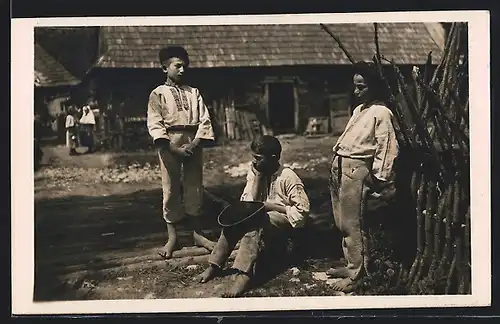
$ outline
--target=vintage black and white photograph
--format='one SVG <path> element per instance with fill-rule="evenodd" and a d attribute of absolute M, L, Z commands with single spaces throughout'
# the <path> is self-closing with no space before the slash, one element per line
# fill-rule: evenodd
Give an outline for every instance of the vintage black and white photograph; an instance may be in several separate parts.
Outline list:
<path fill-rule="evenodd" d="M 54 312 L 77 311 L 78 302 L 92 301 L 85 310 L 93 313 L 107 301 L 160 301 L 155 311 L 211 311 L 203 302 L 215 302 L 213 310 L 257 309 L 272 310 L 267 297 L 294 297 L 280 303 L 279 309 L 310 307 L 313 301 L 290 303 L 303 297 L 333 297 L 318 304 L 332 309 L 366 296 L 441 296 L 443 305 L 489 303 L 489 282 L 474 280 L 472 263 L 483 262 L 482 280 L 489 280 L 489 257 L 488 248 L 475 247 L 489 242 L 489 190 L 473 172 L 489 172 L 489 144 L 478 136 L 490 134 L 472 127 L 473 114 L 489 115 L 489 92 L 472 88 L 485 82 L 476 77 L 488 62 L 473 62 L 472 52 L 490 39 L 472 39 L 472 22 L 443 14 L 416 22 L 410 14 L 378 19 L 356 18 L 350 20 L 318 15 L 300 19 L 234 17 L 219 24 L 215 19 L 183 18 L 184 23 L 172 24 L 172 20 L 134 19 L 87 24 L 64 19 L 44 20 L 28 26 L 26 39 L 32 42 L 33 71 L 24 72 L 23 87 L 33 92 L 16 94 L 30 106 L 24 106 L 23 129 L 32 128 L 33 146 L 24 164 L 34 168 L 21 170 L 33 185 L 22 183 L 28 194 L 18 198 L 27 210 L 13 225 L 14 242 L 25 242 L 13 248 L 28 274 L 24 284 L 31 294 L 29 302 L 42 313 L 47 301 Z M 136 304 L 132 302 L 120 310 L 129 313 Z M 189 306 L 173 306 L 188 299 Z M 476 160 L 483 152 L 488 162 Z M 485 230 L 477 234 L 477 221 Z M 462 302 L 456 297 L 476 297 Z M 427 299 L 429 307 L 438 302 Z"/>

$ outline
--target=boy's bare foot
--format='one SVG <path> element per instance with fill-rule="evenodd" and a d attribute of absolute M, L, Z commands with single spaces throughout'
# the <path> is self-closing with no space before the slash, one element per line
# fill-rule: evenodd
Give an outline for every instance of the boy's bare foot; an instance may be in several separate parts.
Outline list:
<path fill-rule="evenodd" d="M 205 283 L 209 281 L 216 276 L 219 271 L 219 269 L 217 266 L 211 265 L 205 269 L 202 273 L 194 278 L 194 280 L 201 283 Z"/>
<path fill-rule="evenodd" d="M 228 298 L 232 298 L 239 297 L 247 290 L 250 280 L 250 278 L 248 274 L 242 273 L 240 273 L 235 276 L 235 281 L 231 289 L 224 293 L 223 293 L 222 297 Z"/>
<path fill-rule="evenodd" d="M 354 287 L 354 283 L 352 279 L 348 277 L 349 278 L 345 278 L 335 283 L 334 283 L 332 287 L 334 291 L 341 291 L 345 293 L 347 293 L 352 292 Z"/>
<path fill-rule="evenodd" d="M 172 254 L 177 245 L 177 233 L 176 229 L 174 225 L 170 223 L 167 223 L 168 239 L 167 243 L 161 248 L 159 249 L 158 254 L 162 257 L 166 259 L 170 259 L 172 256 Z"/>
<path fill-rule="evenodd" d="M 212 241 L 211 241 L 202 235 L 198 233 L 195 231 L 193 231 L 193 240 L 195 245 L 197 246 L 206 248 L 207 250 L 211 252 L 214 248 L 216 243 Z"/>
<path fill-rule="evenodd" d="M 337 268 L 332 268 L 326 271 L 326 275 L 331 278 L 346 278 L 350 276 L 350 274 L 349 269 L 348 269 L 345 267 L 339 267 Z"/>
<path fill-rule="evenodd" d="M 172 256 L 172 254 L 176 247 L 176 238 L 170 238 L 164 246 L 158 250 L 158 253 L 162 258 L 166 259 L 170 259 Z"/>

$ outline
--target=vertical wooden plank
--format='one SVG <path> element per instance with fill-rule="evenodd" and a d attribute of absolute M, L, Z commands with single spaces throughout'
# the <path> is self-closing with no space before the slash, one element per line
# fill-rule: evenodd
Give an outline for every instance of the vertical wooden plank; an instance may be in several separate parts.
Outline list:
<path fill-rule="evenodd" d="M 250 115 L 248 112 L 244 112 L 243 117 L 246 129 L 247 129 L 248 133 L 248 140 L 252 141 L 254 137 L 254 133 L 251 121 L 250 120 Z"/>
<path fill-rule="evenodd" d="M 212 114 L 211 116 L 212 120 L 216 120 L 213 122 L 218 125 L 216 126 L 219 127 L 220 121 L 219 123 L 218 112 L 216 102 L 216 100 L 213 100 L 211 105 L 212 109 Z"/>
<path fill-rule="evenodd" d="M 217 101 L 218 111 L 220 126 L 220 131 L 224 142 L 227 138 L 225 119 L 225 118 L 223 102 L 220 98 Z"/>
<path fill-rule="evenodd" d="M 212 102 L 213 111 L 214 117 L 218 119 L 219 117 L 218 112 L 217 101 L 214 99 Z M 221 121 L 216 121 L 219 122 Z"/>
<path fill-rule="evenodd" d="M 118 115 L 117 118 L 118 134 L 118 139 L 117 144 L 119 149 L 122 149 L 124 145 L 124 119 L 122 115 Z"/>
<path fill-rule="evenodd" d="M 239 132 L 240 140 L 244 140 L 245 138 L 245 131 L 243 123 L 242 125 L 241 115 L 241 111 L 235 110 L 236 114 L 236 118 Z"/>
<path fill-rule="evenodd" d="M 297 85 L 295 81 L 293 84 L 294 109 L 294 124 L 295 132 L 297 133 L 299 132 L 300 122 L 300 118 L 299 120 L 300 115 L 299 106 L 299 99 Z"/>
<path fill-rule="evenodd" d="M 229 123 L 231 131 L 231 139 L 235 140 L 236 138 L 236 130 L 234 116 L 234 112 L 231 105 L 231 101 L 229 99 L 228 102 L 228 113 L 230 118 L 229 119 Z"/>
<path fill-rule="evenodd" d="M 228 99 L 230 98 L 226 97 L 225 100 L 225 109 L 226 115 L 227 129 L 228 139 L 233 140 L 234 138 L 233 119 L 232 119 L 230 103 Z"/>
<path fill-rule="evenodd" d="M 245 129 L 244 131 L 244 126 L 242 123 L 241 117 L 241 113 L 240 111 L 235 109 L 235 117 L 237 128 L 239 135 L 239 140 L 244 140 L 244 135 Z"/>
<path fill-rule="evenodd" d="M 270 116 L 269 109 L 269 87 L 270 87 L 268 82 L 267 81 L 264 85 L 263 105 L 264 110 L 267 121 L 269 121 Z"/>
<path fill-rule="evenodd" d="M 298 101 L 299 108 L 298 109 L 300 113 L 298 118 L 302 117 L 305 121 L 311 114 L 311 108 L 313 103 L 311 99 L 311 94 L 309 90 L 310 86 L 309 85 L 308 80 L 304 80 L 298 77 L 296 79 L 296 86 Z"/>
<path fill-rule="evenodd" d="M 243 134 L 242 135 L 242 139 L 244 140 L 248 140 L 250 139 L 248 126 L 245 121 L 245 112 L 240 110 L 239 115 L 242 127 Z"/>
<path fill-rule="evenodd" d="M 246 132 L 246 140 L 251 140 L 252 138 L 251 128 L 247 118 L 248 113 L 246 112 L 242 112 L 241 118 L 242 116 L 242 121 L 244 125 Z"/>
<path fill-rule="evenodd" d="M 220 107 L 221 113 L 221 119 L 223 123 L 223 129 L 225 138 L 228 139 L 228 128 L 227 123 L 226 106 L 225 99 L 223 98 L 220 99 L 221 103 Z"/>
<path fill-rule="evenodd" d="M 235 138 L 235 132 L 234 121 L 234 117 L 232 109 L 230 100 L 227 101 L 228 120 L 228 124 L 230 132 L 230 137 L 233 141 Z"/>
<path fill-rule="evenodd" d="M 222 136 L 222 124 L 220 118 L 219 110 L 217 105 L 217 101 L 214 99 L 212 102 L 212 109 L 213 117 L 215 121 L 216 129 L 214 129 L 216 139 L 217 143 L 221 138 Z"/>
<path fill-rule="evenodd" d="M 107 136 L 112 133 L 111 124 L 112 126 L 112 120 L 111 122 L 112 114 L 112 106 L 111 99 L 109 99 L 109 100 L 106 107 L 106 113 L 107 117 L 105 121 L 105 135 Z"/>
<path fill-rule="evenodd" d="M 266 124 L 270 124 L 269 100 L 269 91 L 270 86 L 269 82 L 265 82 L 267 83 L 264 83 L 264 93 L 262 102 L 264 113 L 266 120 L 262 123 L 260 123 L 260 132 L 264 134 L 265 135 L 272 135 L 272 130 L 268 128 Z"/>
<path fill-rule="evenodd" d="M 235 107 L 234 98 L 232 95 L 231 100 L 231 112 L 233 120 L 234 129 L 235 137 L 236 140 L 241 140 L 241 128 L 239 124 Z"/>
<path fill-rule="evenodd" d="M 221 100 L 220 99 L 216 101 L 217 105 L 218 114 L 219 124 L 221 135 L 221 136 L 225 138 L 226 137 L 225 126 L 225 121 L 223 105 Z"/>

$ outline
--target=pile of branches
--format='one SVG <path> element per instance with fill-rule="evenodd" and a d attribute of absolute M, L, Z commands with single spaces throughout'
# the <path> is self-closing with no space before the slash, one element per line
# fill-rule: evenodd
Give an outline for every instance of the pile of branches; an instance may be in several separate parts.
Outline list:
<path fill-rule="evenodd" d="M 428 53 L 427 62 L 422 72 L 414 66 L 411 77 L 405 77 L 398 66 L 392 61 L 382 56 L 379 49 L 377 24 L 374 24 L 376 52 L 373 61 L 386 85 L 389 96 L 388 106 L 392 110 L 397 122 L 396 128 L 403 158 L 403 170 L 410 174 L 411 180 L 409 184 L 416 221 L 415 235 L 416 245 L 415 257 L 412 263 L 405 268 L 401 263 L 388 261 L 383 264 L 393 264 L 394 269 L 379 269 L 383 276 L 394 273 L 397 280 L 384 280 L 385 283 L 392 282 L 392 287 L 385 287 L 386 291 L 392 290 L 405 291 L 410 294 L 471 294 L 470 245 L 470 188 L 469 165 L 469 121 L 468 76 L 467 48 L 461 40 L 467 32 L 466 24 L 453 22 L 438 67 L 432 64 L 432 53 Z M 339 39 L 324 25 L 320 26 L 335 39 L 350 61 L 355 63 Z M 377 285 L 377 274 L 371 274 L 371 283 Z M 373 242 L 372 246 L 381 245 L 380 242 Z"/>

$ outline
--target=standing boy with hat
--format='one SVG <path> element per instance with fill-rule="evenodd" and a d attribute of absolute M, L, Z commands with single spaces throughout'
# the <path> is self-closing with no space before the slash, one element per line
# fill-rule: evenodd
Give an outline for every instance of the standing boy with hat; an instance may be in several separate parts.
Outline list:
<path fill-rule="evenodd" d="M 281 145 L 278 139 L 272 136 L 266 135 L 255 139 L 250 146 L 254 160 L 247 174 L 247 181 L 241 197 L 241 201 L 256 201 L 264 203 L 264 209 L 267 214 L 263 221 L 257 224 L 247 225 L 243 224 L 224 228 L 216 245 L 209 258 L 209 265 L 205 271 L 195 279 L 200 282 L 205 283 L 220 273 L 237 242 L 241 239 L 240 247 L 232 268 L 237 271 L 235 283 L 223 297 L 239 297 L 246 291 L 251 280 L 255 274 L 256 261 L 262 251 L 262 247 L 272 242 L 269 238 L 273 238 L 281 232 L 304 226 L 309 213 L 310 205 L 303 183 L 296 173 L 289 168 L 280 165 Z M 239 217 L 248 215 L 234 215 Z"/>
<path fill-rule="evenodd" d="M 158 150 L 162 181 L 163 199 L 163 216 L 167 224 L 168 241 L 158 253 L 165 258 L 170 258 L 177 243 L 177 234 L 178 224 L 186 217 L 193 222 L 193 240 L 196 245 L 204 247 L 211 251 L 215 243 L 202 236 L 201 230 L 202 197 L 203 161 L 202 148 L 205 141 L 215 140 L 209 112 L 198 89 L 182 84 L 184 74 L 189 65 L 189 56 L 185 49 L 179 46 L 171 46 L 160 50 L 159 58 L 162 69 L 167 77 L 165 84 L 158 86 L 150 93 L 147 112 L 147 124 L 148 130 Z M 181 173 L 184 177 L 181 185 Z M 181 188 L 185 189 L 181 195 Z"/>
<path fill-rule="evenodd" d="M 390 109 L 386 106 L 383 85 L 374 64 L 362 61 L 355 64 L 355 72 L 353 77 L 354 93 L 358 104 L 344 131 L 333 148 L 334 156 L 331 168 L 330 188 L 335 224 L 343 234 L 342 245 L 347 265 L 343 267 L 333 268 L 327 271 L 328 276 L 342 279 L 333 285 L 334 290 L 348 292 L 352 291 L 354 284 L 363 276 L 369 252 L 365 250 L 363 243 L 367 238 L 362 235 L 362 221 L 367 211 L 365 207 L 368 199 L 390 200 L 394 193 L 394 166 L 399 150 L 394 124 L 394 118 Z"/>

